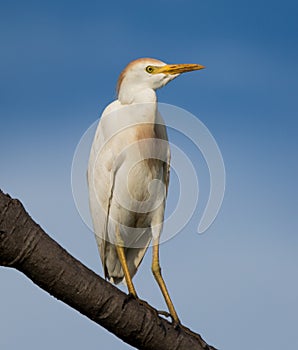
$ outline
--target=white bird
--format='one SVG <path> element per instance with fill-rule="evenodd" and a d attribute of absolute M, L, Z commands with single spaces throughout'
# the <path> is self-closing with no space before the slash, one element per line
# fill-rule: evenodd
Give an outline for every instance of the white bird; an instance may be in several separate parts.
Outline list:
<path fill-rule="evenodd" d="M 181 64 L 169 65 L 161 61 L 150 58 L 141 58 L 129 63 L 120 75 L 117 86 L 118 98 L 106 107 L 99 122 L 90 153 L 88 172 L 89 202 L 93 225 L 105 276 L 110 281 L 116 284 L 126 282 L 130 294 L 137 296 L 132 280 L 151 241 L 153 242 L 152 271 L 164 297 L 173 321 L 180 322 L 161 274 L 159 259 L 159 241 L 163 223 L 166 196 L 169 181 L 170 153 L 166 128 L 157 108 L 157 99 L 155 90 L 162 87 L 182 73 L 201 69 L 205 67 L 197 64 Z"/>

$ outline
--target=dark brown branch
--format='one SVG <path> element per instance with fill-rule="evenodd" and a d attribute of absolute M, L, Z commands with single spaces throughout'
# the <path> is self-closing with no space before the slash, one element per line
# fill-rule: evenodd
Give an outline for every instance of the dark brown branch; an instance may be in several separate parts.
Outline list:
<path fill-rule="evenodd" d="M 202 350 L 215 349 L 211 346 L 207 345 L 199 335 L 184 327 L 175 327 L 166 320 L 158 316 L 157 311 L 147 304 L 129 297 L 112 285 L 101 278 L 70 255 L 44 232 L 40 226 L 33 221 L 19 201 L 11 198 L 0 190 L 0 265 L 14 268 L 22 272 L 36 284 L 58 299 L 62 301 L 105 328 L 129 344 L 139 349 L 164 350 L 168 349 Z"/>

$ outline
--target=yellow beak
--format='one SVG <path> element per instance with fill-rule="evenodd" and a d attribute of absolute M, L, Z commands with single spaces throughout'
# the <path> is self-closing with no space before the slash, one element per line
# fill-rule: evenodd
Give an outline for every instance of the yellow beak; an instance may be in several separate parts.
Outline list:
<path fill-rule="evenodd" d="M 179 74 L 192 71 L 204 69 L 206 67 L 205 66 L 197 64 L 174 64 L 170 65 L 166 65 L 161 67 L 156 67 L 154 71 L 155 74 L 157 74 L 161 73 L 173 75 L 175 74 Z"/>

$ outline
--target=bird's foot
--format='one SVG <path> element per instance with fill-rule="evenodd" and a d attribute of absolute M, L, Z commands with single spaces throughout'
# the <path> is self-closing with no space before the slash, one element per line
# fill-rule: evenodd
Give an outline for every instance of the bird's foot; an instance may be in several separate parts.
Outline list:
<path fill-rule="evenodd" d="M 157 322 L 161 325 L 162 325 L 161 321 L 159 317 L 159 311 L 158 311 L 147 302 L 145 300 L 139 299 L 138 300 L 139 304 L 140 304 L 148 309 L 154 313 L 156 317 Z"/>
<path fill-rule="evenodd" d="M 124 304 L 124 305 L 130 301 L 133 300 L 137 300 L 137 302 L 141 305 L 146 307 L 146 308 L 151 310 L 155 312 L 157 315 L 158 317 L 159 312 L 155 309 L 147 302 L 146 301 L 141 299 L 136 295 L 132 293 L 128 293 L 125 299 Z"/>
<path fill-rule="evenodd" d="M 158 315 L 160 315 L 164 316 L 168 318 L 171 318 L 172 322 L 173 325 L 175 329 L 178 329 L 180 327 L 181 323 L 179 319 L 175 319 L 169 312 L 161 310 L 159 310 L 157 311 Z"/>
<path fill-rule="evenodd" d="M 137 295 L 133 293 L 128 293 L 126 298 L 129 300 L 134 299 L 139 299 Z"/>
<path fill-rule="evenodd" d="M 171 317 L 171 314 L 169 312 L 161 310 L 157 310 L 158 314 L 161 315 L 162 315 L 168 318 L 169 317 Z"/>
<path fill-rule="evenodd" d="M 139 300 L 137 295 L 132 293 L 128 293 L 124 299 L 122 306 L 122 309 L 124 309 L 127 303 L 128 303 L 133 300 Z"/>
<path fill-rule="evenodd" d="M 138 302 L 142 305 L 151 310 L 156 311 L 149 303 L 144 300 L 140 299 L 138 299 Z"/>

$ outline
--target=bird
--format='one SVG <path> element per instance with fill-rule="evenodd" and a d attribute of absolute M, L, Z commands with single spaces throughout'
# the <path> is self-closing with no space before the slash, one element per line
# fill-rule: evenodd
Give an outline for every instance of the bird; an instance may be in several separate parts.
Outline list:
<path fill-rule="evenodd" d="M 196 64 L 168 64 L 157 59 L 149 58 L 139 58 L 129 63 L 120 74 L 117 84 L 117 98 L 104 109 L 98 124 L 90 152 L 87 174 L 89 197 L 89 204 L 95 236 L 104 272 L 105 278 L 115 284 L 123 282 L 127 285 L 128 291 L 133 297 L 138 298 L 132 279 L 136 272 L 151 242 L 152 242 L 152 262 L 151 269 L 165 300 L 173 322 L 180 323 L 178 316 L 161 273 L 159 254 L 159 245 L 163 224 L 166 200 L 169 182 L 170 164 L 170 150 L 167 133 L 166 126 L 158 110 L 156 90 L 162 87 L 183 73 L 204 69 L 204 65 Z"/>

